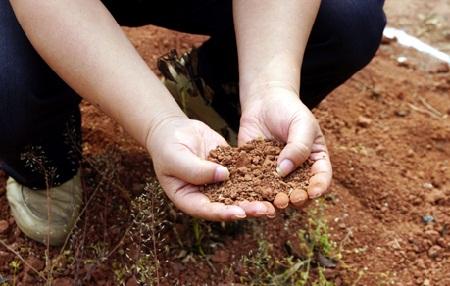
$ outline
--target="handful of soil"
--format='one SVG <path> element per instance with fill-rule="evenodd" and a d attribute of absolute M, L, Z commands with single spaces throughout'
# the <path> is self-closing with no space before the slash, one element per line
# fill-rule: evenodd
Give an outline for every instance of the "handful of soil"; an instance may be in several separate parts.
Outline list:
<path fill-rule="evenodd" d="M 245 200 L 252 201 L 274 201 L 278 193 L 284 193 L 288 195 L 295 189 L 301 189 L 306 192 L 309 182 L 310 175 L 309 173 L 312 162 L 307 161 L 288 176 L 283 178 L 276 173 L 277 159 L 279 154 L 283 148 L 284 144 L 271 140 L 254 140 L 240 147 L 220 146 L 210 152 L 208 160 L 212 161 L 227 167 L 230 173 L 230 177 L 227 181 L 215 184 L 206 185 L 200 190 L 213 202 L 221 202 L 227 204 L 233 204 L 236 202 Z"/>

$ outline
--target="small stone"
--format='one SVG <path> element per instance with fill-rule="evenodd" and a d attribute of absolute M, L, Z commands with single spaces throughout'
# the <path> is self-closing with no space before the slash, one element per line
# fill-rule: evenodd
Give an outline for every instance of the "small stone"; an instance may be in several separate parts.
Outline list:
<path fill-rule="evenodd" d="M 438 257 L 441 253 L 442 252 L 442 248 L 441 247 L 437 245 L 432 245 L 434 246 L 430 247 L 427 253 L 430 258 L 434 259 Z"/>
<path fill-rule="evenodd" d="M 409 111 L 407 110 L 396 110 L 395 113 L 396 116 L 401 117 L 406 117 L 409 113 Z"/>
<path fill-rule="evenodd" d="M 7 220 L 0 220 L 0 234 L 5 234 L 9 229 L 9 224 Z"/>
<path fill-rule="evenodd" d="M 427 214 L 423 216 L 422 219 L 425 224 L 431 223 L 434 219 L 435 218 L 431 215 Z"/>
<path fill-rule="evenodd" d="M 433 189 L 433 185 L 429 182 L 425 182 L 422 186 L 424 187 L 422 188 L 429 189 Z"/>
<path fill-rule="evenodd" d="M 397 62 L 399 66 L 406 67 L 410 66 L 409 65 L 408 59 L 406 57 L 402 56 L 401 56 L 397 58 Z"/>
<path fill-rule="evenodd" d="M 338 227 L 341 229 L 345 229 L 346 228 L 346 224 L 345 223 L 342 223 L 338 224 Z"/>
<path fill-rule="evenodd" d="M 362 116 L 360 116 L 357 121 L 357 125 L 363 128 L 366 128 L 370 126 L 372 122 L 372 119 Z"/>

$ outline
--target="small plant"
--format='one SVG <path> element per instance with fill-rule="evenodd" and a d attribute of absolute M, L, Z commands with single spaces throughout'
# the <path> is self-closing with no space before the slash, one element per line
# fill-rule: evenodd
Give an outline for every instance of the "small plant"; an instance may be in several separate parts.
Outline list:
<path fill-rule="evenodd" d="M 127 277 L 134 276 L 138 283 L 145 285 L 160 285 L 160 263 L 158 255 L 164 248 L 164 235 L 165 231 L 171 223 L 167 218 L 169 214 L 171 206 L 166 201 L 163 191 L 157 182 L 152 181 L 147 183 L 145 191 L 131 202 L 131 224 L 125 236 L 124 240 L 125 250 L 119 250 L 126 258 L 125 262 L 114 262 L 113 269 L 117 283 L 123 285 Z"/>
<path fill-rule="evenodd" d="M 194 250 L 198 253 L 203 256 L 205 256 L 205 253 L 202 246 L 202 240 L 204 236 L 204 234 L 202 230 L 202 227 L 199 221 L 199 219 L 195 218 L 193 218 L 192 221 L 192 226 L 194 237 Z"/>
<path fill-rule="evenodd" d="M 9 266 L 13 275 L 13 278 L 12 285 L 16 285 L 17 274 L 18 274 L 22 266 L 22 264 L 20 260 L 14 259 L 16 260 L 12 260 L 9 264 Z"/>
<path fill-rule="evenodd" d="M 252 285 L 294 285 L 333 286 L 334 284 L 326 279 L 324 269 L 330 267 L 332 268 L 336 266 L 336 261 L 340 260 L 341 256 L 336 243 L 330 239 L 327 225 L 323 215 L 324 207 L 323 202 L 319 200 L 316 206 L 309 211 L 305 227 L 297 231 L 297 240 L 289 247 L 297 249 L 295 257 L 293 255 L 279 259 L 273 256 L 273 246 L 261 236 L 258 242 L 258 250 L 254 252 L 252 251 L 247 256 L 242 259 L 241 264 L 245 270 L 246 277 L 242 277 L 240 282 Z"/>

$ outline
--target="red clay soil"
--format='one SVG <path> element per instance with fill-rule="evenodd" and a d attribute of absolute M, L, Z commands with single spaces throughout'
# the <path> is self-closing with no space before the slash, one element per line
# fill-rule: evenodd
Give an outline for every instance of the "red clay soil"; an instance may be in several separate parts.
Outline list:
<path fill-rule="evenodd" d="M 254 140 L 240 147 L 220 146 L 216 149 L 211 151 L 209 155 L 208 160 L 218 163 L 228 168 L 230 175 L 229 180 L 218 184 L 212 184 L 205 186 L 202 190 L 208 197 L 211 201 L 232 204 L 237 202 L 246 200 L 251 201 L 274 201 L 279 193 L 283 193 L 287 195 L 295 189 L 307 190 L 309 177 L 310 164 L 307 162 L 301 166 L 291 174 L 285 178 L 280 177 L 276 171 L 276 165 L 278 156 L 282 149 L 284 144 L 275 141 L 267 140 Z M 283 198 L 288 196 L 278 196 L 278 198 Z"/>
<path fill-rule="evenodd" d="M 314 111 L 326 136 L 334 170 L 334 177 L 331 192 L 327 197 L 325 214 L 331 236 L 341 247 L 343 257 L 339 267 L 326 272 L 326 276 L 337 285 L 450 285 L 450 73 L 431 68 L 436 64 L 427 58 L 391 43 L 382 47 L 371 64 L 335 91 Z M 12 285 L 42 285 L 45 278 L 53 277 L 53 285 L 116 285 L 118 280 L 125 281 L 127 285 L 136 285 L 137 275 L 124 273 L 122 265 L 131 260 L 142 261 L 143 238 L 149 237 L 141 228 L 136 229 L 136 212 L 130 202 L 143 191 L 146 178 L 152 179 L 151 163 L 144 152 L 121 128 L 90 104 L 84 102 L 82 106 L 85 161 L 82 168 L 85 187 L 85 200 L 90 202 L 64 252 L 59 248 L 50 248 L 49 256 L 52 260 L 46 261 L 46 247 L 24 237 L 11 217 L 4 193 L 6 175 L 0 171 L 0 267 L 1 278 L 7 278 Z M 225 231 L 221 225 L 208 225 L 211 234 L 207 240 L 191 229 L 191 218 L 177 214 L 161 205 L 152 205 L 156 215 L 148 217 L 157 231 L 153 236 L 158 272 L 153 278 L 162 285 L 228 285 L 240 282 L 242 277 L 252 275 L 242 266 L 242 257 L 256 255 L 259 241 L 267 241 L 271 246 L 274 261 L 290 255 L 285 246 L 305 225 L 304 212 L 286 212 L 271 220 L 260 219 L 239 224 L 237 228 Z M 125 30 L 151 67 L 155 67 L 155 59 L 171 48 L 185 49 L 193 44 L 198 45 L 204 38 L 182 35 L 149 27 Z M 41 270 L 46 266 L 53 265 L 51 275 L 44 271 L 44 278 L 40 278 L 32 269 Z M 396 60 L 400 55 L 409 57 L 409 64 L 400 66 Z M 13 261 L 20 261 L 18 254 L 27 261 L 15 267 Z M 203 249 L 199 251 L 198 239 L 202 240 Z"/>

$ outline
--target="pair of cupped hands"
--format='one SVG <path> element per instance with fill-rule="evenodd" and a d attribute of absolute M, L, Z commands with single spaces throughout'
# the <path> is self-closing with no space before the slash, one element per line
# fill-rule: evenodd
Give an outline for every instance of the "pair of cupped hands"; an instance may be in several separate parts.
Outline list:
<path fill-rule="evenodd" d="M 209 220 L 218 221 L 227 221 L 260 216 L 275 217 L 276 208 L 282 208 L 287 206 L 274 205 L 266 201 L 240 202 L 235 205 L 226 205 L 222 203 L 212 202 L 199 190 L 199 185 L 220 182 L 228 179 L 229 175 L 227 168 L 213 162 L 206 160 L 210 151 L 220 145 L 224 146 L 228 144 L 223 137 L 202 122 L 182 116 L 165 118 L 149 134 L 146 144 L 152 158 L 156 174 L 162 187 L 169 198 L 179 210 L 187 214 Z M 301 208 L 309 200 L 319 197 L 326 192 L 330 185 L 332 176 L 332 170 L 328 152 L 323 134 L 317 121 L 312 113 L 301 101 L 297 93 L 288 89 L 275 87 L 267 89 L 252 98 L 248 98 L 246 102 L 241 104 L 242 112 L 237 144 L 241 145 L 254 139 L 261 138 L 275 139 L 287 143 L 278 158 L 276 170 L 280 176 L 286 176 L 307 159 L 312 159 L 311 176 L 307 193 L 303 190 L 294 190 L 289 194 L 290 205 L 296 208 Z"/>

